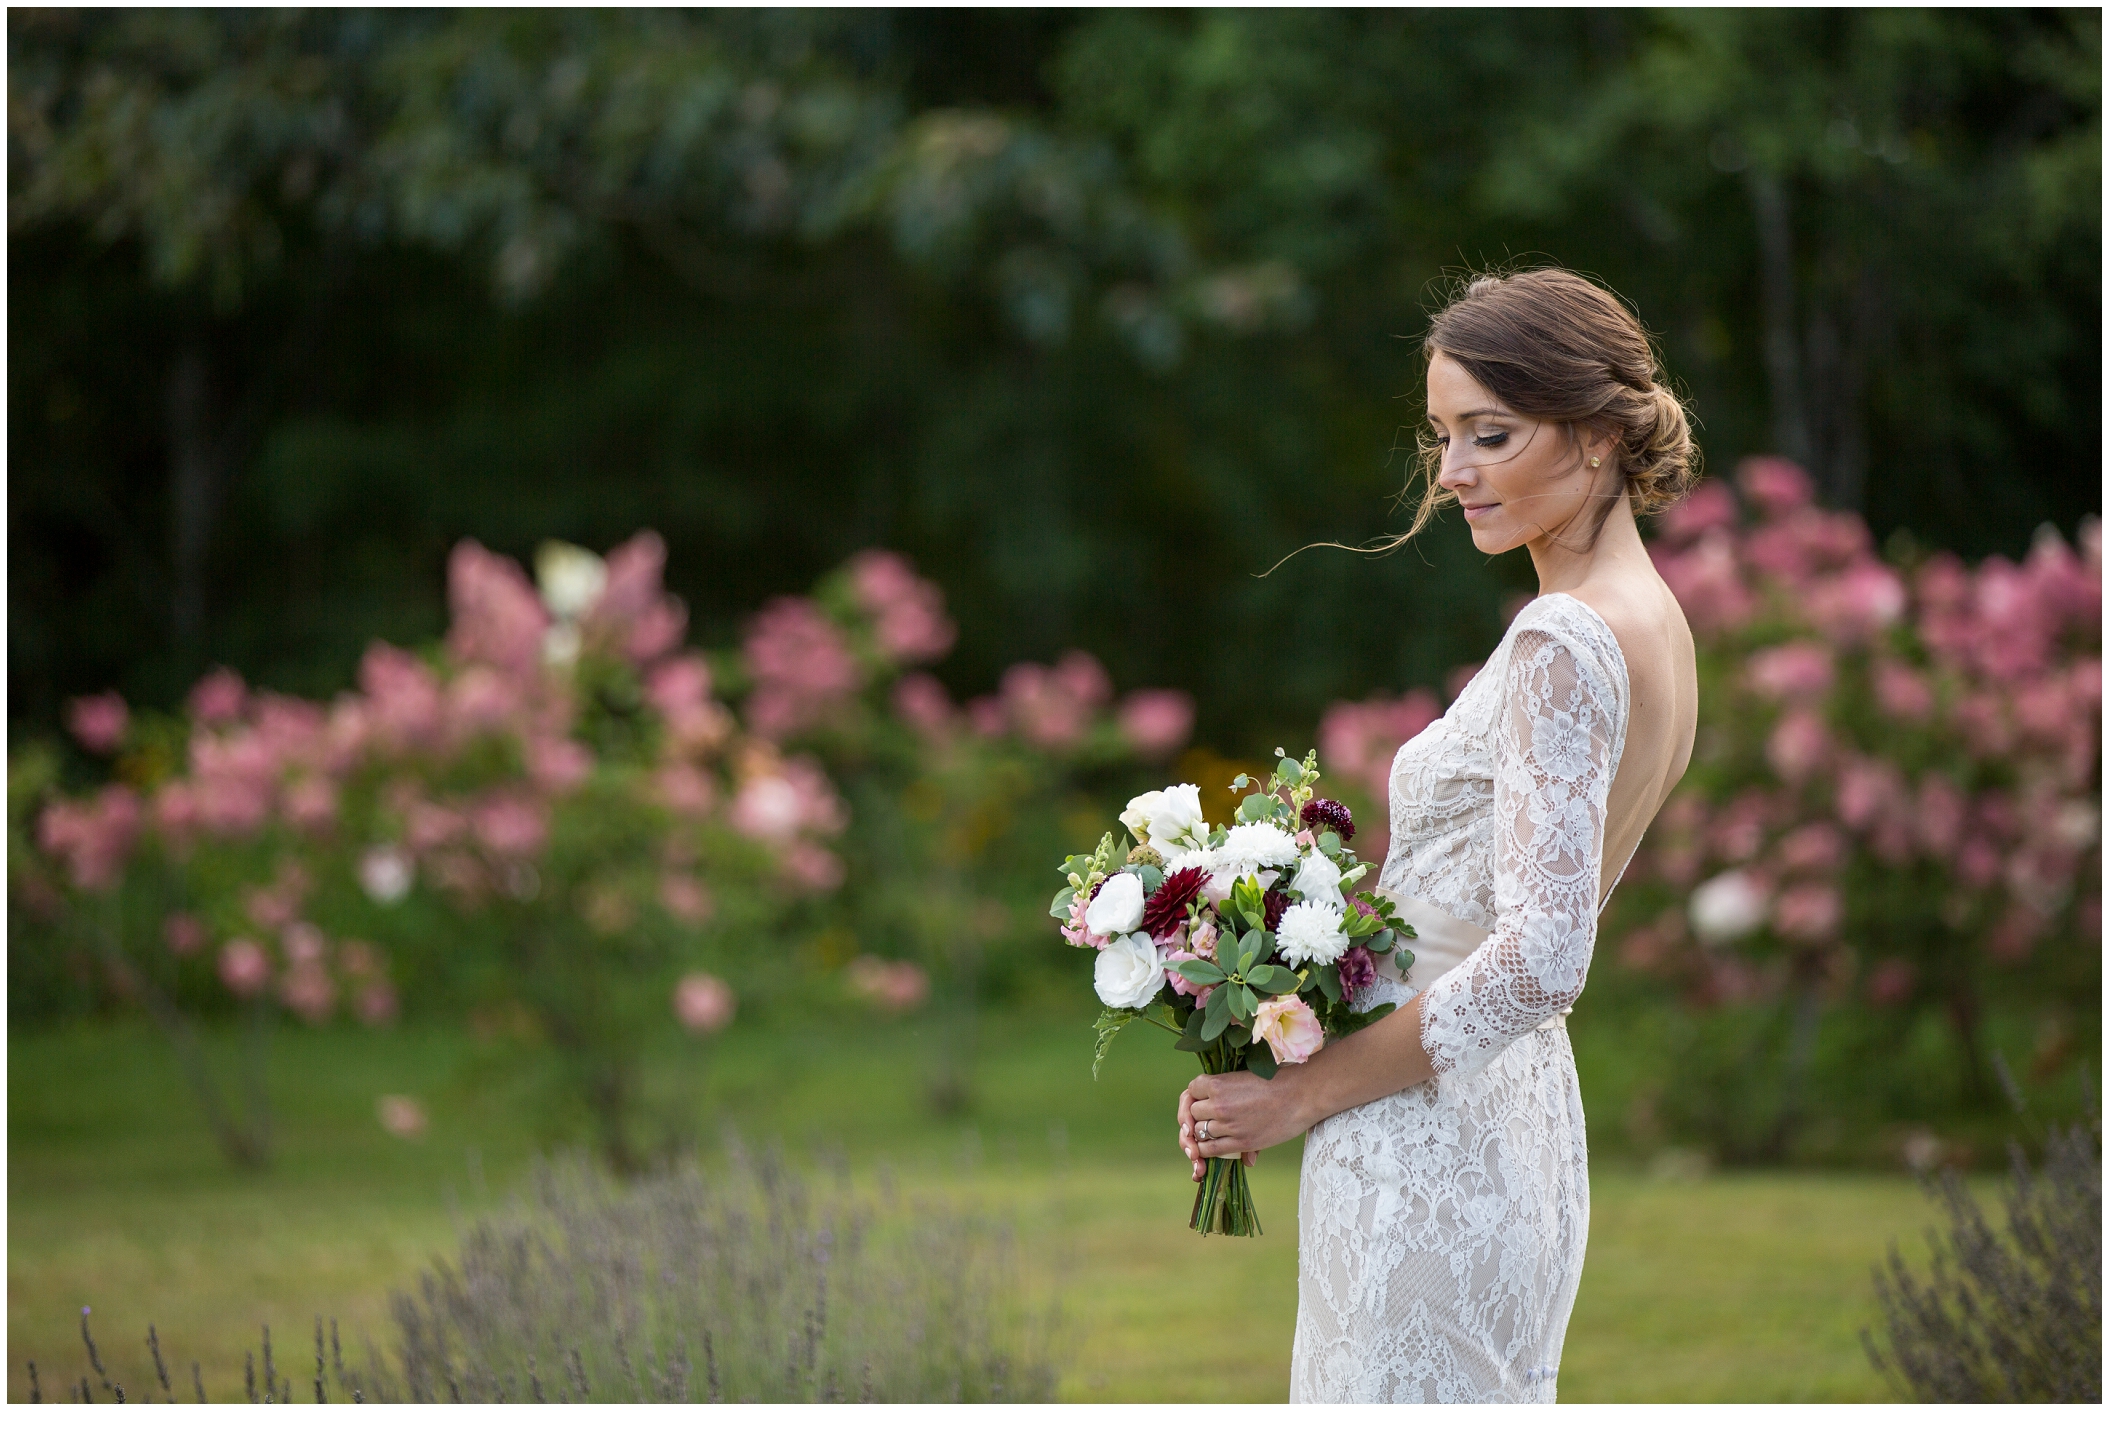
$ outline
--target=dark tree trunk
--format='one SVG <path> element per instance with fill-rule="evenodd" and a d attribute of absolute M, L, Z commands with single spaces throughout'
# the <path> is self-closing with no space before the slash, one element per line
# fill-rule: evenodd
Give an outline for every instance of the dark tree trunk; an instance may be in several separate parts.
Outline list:
<path fill-rule="evenodd" d="M 1794 248 L 1786 189 L 1780 180 L 1754 165 L 1744 172 L 1757 233 L 1764 323 L 1764 354 L 1772 406 L 1773 444 L 1780 453 L 1808 468 L 1814 461 L 1805 399 L 1798 331 Z"/>

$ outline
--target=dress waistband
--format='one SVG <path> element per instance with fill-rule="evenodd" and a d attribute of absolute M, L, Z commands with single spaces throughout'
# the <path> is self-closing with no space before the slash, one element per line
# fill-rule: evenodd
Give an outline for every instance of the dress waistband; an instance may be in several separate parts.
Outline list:
<path fill-rule="evenodd" d="M 1394 904 L 1396 922 L 1414 927 L 1416 936 L 1401 943 L 1414 959 L 1402 977 L 1389 956 L 1379 961 L 1379 973 L 1399 979 L 1417 994 L 1460 965 L 1491 935 L 1488 931 L 1451 916 L 1421 897 L 1399 895 L 1386 889 L 1379 892 Z M 1537 1025 L 1542 1030 L 1562 1026 L 1569 1009 L 1563 1010 Z"/>

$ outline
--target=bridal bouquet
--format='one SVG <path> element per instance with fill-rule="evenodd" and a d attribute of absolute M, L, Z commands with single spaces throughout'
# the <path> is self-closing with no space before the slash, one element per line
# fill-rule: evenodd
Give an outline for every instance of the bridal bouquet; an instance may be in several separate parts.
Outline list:
<path fill-rule="evenodd" d="M 1231 827 L 1207 826 L 1196 785 L 1180 785 L 1136 796 L 1119 816 L 1127 837 L 1108 832 L 1093 853 L 1064 860 L 1065 885 L 1049 907 L 1068 944 L 1096 950 L 1095 988 L 1103 1004 L 1093 1076 L 1115 1034 L 1138 1019 L 1177 1035 L 1176 1049 L 1194 1053 L 1209 1074 L 1246 1069 L 1270 1079 L 1282 1065 L 1302 1063 L 1331 1039 L 1356 1030 L 1393 1010 L 1391 1003 L 1357 1013 L 1351 1005 L 1375 980 L 1377 956 L 1395 953 L 1402 970 L 1412 959 L 1397 946 L 1413 929 L 1394 924 L 1390 902 L 1353 888 L 1369 870 L 1348 848 L 1356 829 L 1344 804 L 1313 796 L 1319 772 L 1314 751 L 1301 763 L 1278 750 L 1273 776 L 1261 781 L 1241 774 L 1230 787 L 1243 796 Z M 1241 1160 L 1210 1158 L 1189 1223 L 1200 1234 L 1256 1235 L 1261 1232 Z"/>

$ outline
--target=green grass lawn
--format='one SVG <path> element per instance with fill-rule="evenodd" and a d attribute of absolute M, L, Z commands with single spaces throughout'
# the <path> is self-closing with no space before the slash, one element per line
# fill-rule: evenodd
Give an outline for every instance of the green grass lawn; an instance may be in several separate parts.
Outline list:
<path fill-rule="evenodd" d="M 197 1358 L 213 1398 L 240 1397 L 243 1359 L 266 1322 L 297 1380 L 317 1315 L 339 1318 L 347 1336 L 385 1338 L 387 1296 L 453 1240 L 455 1218 L 498 1200 L 543 1145 L 505 1055 L 456 1033 L 285 1030 L 273 1054 L 281 1156 L 268 1174 L 238 1174 L 220 1161 L 164 1046 L 142 1023 L 13 1035 L 9 1055 L 9 1399 L 27 1399 L 26 1360 L 36 1359 L 51 1393 L 86 1370 L 77 1323 L 86 1304 L 115 1377 L 146 1381 L 145 1326 L 155 1323 L 181 1377 Z M 661 1121 L 706 1139 L 727 1121 L 752 1140 L 844 1149 L 860 1173 L 884 1163 L 912 1185 L 959 1191 L 1017 1220 L 1041 1285 L 1058 1283 L 1069 1335 L 1061 1396 L 1077 1400 L 1283 1400 L 1295 1304 L 1295 1149 L 1265 1156 L 1253 1182 L 1267 1236 L 1258 1240 L 1197 1240 L 1183 1227 L 1192 1196 L 1169 1122 L 1185 1059 L 1142 1033 L 1119 1039 L 1098 1083 L 1090 1080 L 1088 1019 L 1018 1015 L 985 1019 L 977 1099 L 964 1117 L 937 1121 L 922 1102 L 935 1023 L 743 1022 L 711 1054 L 670 1045 L 650 1061 Z M 1563 1363 L 1561 1398 L 1573 1400 L 1850 1400 L 1886 1397 L 1856 1339 L 1875 1316 L 1868 1271 L 1893 1237 L 1915 1245 L 1932 1213 L 1908 1178 L 1742 1173 L 1672 1181 L 1603 1165 L 1596 1174 L 1588 1261 Z M 424 1139 L 404 1142 L 379 1128 L 374 1101 L 383 1092 L 418 1096 L 432 1118 Z"/>

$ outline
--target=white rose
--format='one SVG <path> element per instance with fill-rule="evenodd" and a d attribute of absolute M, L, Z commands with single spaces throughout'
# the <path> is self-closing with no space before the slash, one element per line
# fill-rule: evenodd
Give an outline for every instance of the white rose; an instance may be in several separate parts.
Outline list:
<path fill-rule="evenodd" d="M 1131 932 L 1141 922 L 1145 903 L 1142 883 L 1135 874 L 1122 872 L 1108 877 L 1085 911 L 1085 923 L 1088 930 L 1103 937 Z"/>
<path fill-rule="evenodd" d="M 1342 873 L 1337 864 L 1325 853 L 1315 850 L 1305 856 L 1290 885 L 1290 891 L 1308 900 L 1332 903 L 1339 902 Z"/>
<path fill-rule="evenodd" d="M 1119 819 L 1137 836 L 1163 852 L 1167 844 L 1184 847 L 1197 845 L 1205 837 L 1207 829 L 1202 814 L 1198 784 L 1183 784 L 1147 793 L 1131 799 Z"/>
<path fill-rule="evenodd" d="M 1099 997 L 1110 1008 L 1143 1008 L 1153 1000 L 1165 981 L 1166 972 L 1159 958 L 1157 945 L 1146 933 L 1131 932 L 1117 938 L 1098 954 L 1095 969 L 1095 987 Z"/>
<path fill-rule="evenodd" d="M 1689 915 L 1694 932 L 1706 943 L 1724 943 L 1746 936 L 1766 921 L 1768 900 L 1764 889 L 1747 873 L 1740 869 L 1721 873 L 1694 890 L 1689 901 Z"/>
<path fill-rule="evenodd" d="M 1344 913 L 1341 908 L 1313 902 L 1301 902 L 1286 908 L 1276 933 L 1279 955 L 1290 963 L 1324 964 L 1335 961 L 1347 951 L 1350 942 L 1341 927 Z"/>

